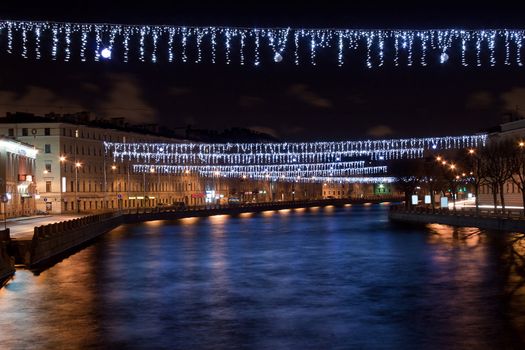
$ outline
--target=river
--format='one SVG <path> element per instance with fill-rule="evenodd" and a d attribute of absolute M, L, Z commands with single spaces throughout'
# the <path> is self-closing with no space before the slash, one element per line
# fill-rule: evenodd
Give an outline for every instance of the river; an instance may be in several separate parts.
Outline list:
<path fill-rule="evenodd" d="M 239 348 L 264 349 L 465 349 L 525 348 L 525 290 L 523 274 L 525 243 L 518 235 L 484 231 L 473 228 L 455 229 L 449 226 L 404 227 L 389 223 L 387 216 L 388 205 L 332 207 L 275 211 L 235 216 L 215 216 L 207 218 L 190 218 L 172 222 L 157 221 L 136 225 L 124 225 L 107 234 L 93 244 L 38 274 L 18 269 L 15 276 L 0 292 L 0 346 L 4 349 L 34 348 L 229 349 Z"/>

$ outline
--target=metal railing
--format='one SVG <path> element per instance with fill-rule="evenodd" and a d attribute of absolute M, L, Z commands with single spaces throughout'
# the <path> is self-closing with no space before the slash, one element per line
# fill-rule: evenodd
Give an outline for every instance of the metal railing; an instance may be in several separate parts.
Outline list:
<path fill-rule="evenodd" d="M 511 219 L 524 220 L 525 218 L 524 210 L 514 209 L 497 209 L 479 208 L 477 211 L 476 208 L 464 208 L 453 210 L 455 209 L 443 208 L 433 208 L 426 206 L 411 206 L 407 208 L 403 205 L 390 206 L 390 210 L 396 212 L 402 212 L 414 214 L 428 214 L 441 215 L 458 216 L 471 217 L 490 218 Z"/>

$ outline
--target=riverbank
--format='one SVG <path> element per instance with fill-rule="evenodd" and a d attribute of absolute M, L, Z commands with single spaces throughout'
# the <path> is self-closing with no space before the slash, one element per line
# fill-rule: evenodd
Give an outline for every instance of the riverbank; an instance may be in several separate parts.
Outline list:
<path fill-rule="evenodd" d="M 0 230 L 0 287 L 2 287 L 7 280 L 13 275 L 15 271 L 14 262 L 14 258 L 11 257 L 8 251 L 10 240 L 9 233 L 9 229 L 4 230 Z"/>
<path fill-rule="evenodd" d="M 519 213 L 513 214 L 510 212 L 504 215 L 479 212 L 477 213 L 473 210 L 433 210 L 429 208 L 416 207 L 406 208 L 403 206 L 391 206 L 389 213 L 389 220 L 396 222 L 414 224 L 442 224 L 465 227 L 476 227 L 482 229 L 496 230 L 510 232 L 525 232 L 525 217 Z"/>
<path fill-rule="evenodd" d="M 379 203 L 389 201 L 399 200 L 399 198 L 389 197 L 370 197 L 366 198 L 332 199 L 324 200 L 260 203 L 226 206 L 215 205 L 199 207 L 181 208 L 160 207 L 156 208 L 149 208 L 100 214 L 34 227 L 34 232 L 32 238 L 10 240 L 9 250 L 13 253 L 17 265 L 32 269 L 39 269 L 48 265 L 104 234 L 125 223 L 137 223 L 158 220 L 176 220 L 191 217 L 202 217 L 216 215 L 237 215 L 241 213 L 271 211 L 275 210 L 324 206 L 340 206 L 352 204 Z"/>

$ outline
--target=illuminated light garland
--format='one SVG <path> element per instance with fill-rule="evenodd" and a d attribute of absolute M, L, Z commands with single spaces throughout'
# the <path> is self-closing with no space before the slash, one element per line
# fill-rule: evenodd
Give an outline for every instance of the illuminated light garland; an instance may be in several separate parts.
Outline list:
<path fill-rule="evenodd" d="M 278 143 L 238 143 L 216 144 L 194 143 L 132 143 L 104 142 L 105 152 L 112 155 L 114 159 L 126 159 L 144 162 L 157 162 L 187 164 L 264 164 L 287 163 L 319 163 L 340 161 L 342 157 L 357 157 L 369 156 L 375 160 L 383 160 L 407 158 L 422 158 L 424 150 L 435 150 L 480 147 L 485 145 L 487 138 L 486 134 L 473 135 L 401 139 L 328 142 Z"/>
<path fill-rule="evenodd" d="M 203 171 L 201 172 L 195 172 L 200 176 L 212 178 L 236 178 L 246 180 L 259 180 L 272 181 L 291 182 L 314 183 L 362 183 L 366 184 L 383 183 L 392 183 L 396 180 L 394 177 L 356 176 L 317 176 L 310 174 L 306 176 L 299 172 L 295 173 L 261 173 L 257 172 L 240 174 L 240 173 L 231 172 L 227 173 L 218 171 Z M 143 165 L 133 165 L 133 171 L 137 173 L 148 174 L 170 174 L 169 170 L 163 173 L 163 166 Z M 185 174 L 189 174 L 187 171 Z"/>
<path fill-rule="evenodd" d="M 173 153 L 138 152 L 122 151 L 117 150 L 108 152 L 115 161 L 130 161 L 163 163 L 172 164 L 221 164 L 238 165 L 261 164 L 305 163 L 335 162 L 339 161 L 344 157 L 368 157 L 375 160 L 411 159 L 423 157 L 424 151 L 422 148 L 411 148 L 409 149 L 403 149 L 379 151 L 352 151 L 320 152 L 284 153 L 248 153 L 244 154 L 240 153 Z"/>
<path fill-rule="evenodd" d="M 371 184 L 390 183 L 394 183 L 397 179 L 393 177 L 294 177 L 288 177 L 284 176 L 272 178 L 263 174 L 258 175 L 253 175 L 251 179 L 258 180 L 276 181 L 289 182 L 312 183 L 335 183 L 344 184 L 342 183 L 351 184 L 355 183 L 364 184 Z M 218 177 L 216 174 L 212 177 Z"/>
<path fill-rule="evenodd" d="M 189 164 L 185 165 L 169 165 L 147 164 L 136 164 L 132 166 L 147 167 L 153 167 L 167 173 L 182 173 L 198 171 L 206 171 L 235 172 L 243 173 L 252 172 L 265 172 L 288 171 L 296 171 L 303 170 L 314 171 L 339 169 L 337 170 L 356 169 L 361 169 L 365 167 L 365 161 L 353 161 L 351 162 L 323 163 L 284 164 L 272 165 L 193 165 Z"/>
<path fill-rule="evenodd" d="M 319 182 L 331 178 L 345 179 L 351 177 L 356 181 L 352 175 L 370 175 L 384 173 L 388 170 L 384 165 L 365 166 L 365 160 L 348 161 L 348 158 L 367 158 L 371 160 L 382 161 L 393 159 L 423 158 L 425 150 L 436 150 L 481 147 L 486 145 L 487 134 L 472 135 L 401 139 L 330 142 L 274 143 L 238 143 L 216 144 L 194 143 L 134 143 L 104 142 L 105 154 L 114 161 L 143 163 L 131 165 L 135 172 L 149 172 L 186 174 L 190 172 L 203 176 L 241 177 L 246 176 L 253 178 L 278 178 L 283 181 L 300 180 Z"/>
<path fill-rule="evenodd" d="M 165 25 L 137 25 L 70 23 L 56 22 L 0 20 L 0 37 L 8 37 L 0 49 L 10 54 L 18 54 L 23 57 L 40 59 L 46 57 L 68 61 L 76 57 L 83 61 L 87 60 L 85 53 L 87 46 L 94 51 L 93 60 L 98 61 L 101 49 L 105 47 L 112 50 L 111 60 L 120 58 L 126 63 L 133 58 L 143 62 L 157 62 L 164 60 L 171 62 L 218 62 L 217 49 L 224 51 L 224 63 L 230 64 L 234 63 L 260 65 L 263 58 L 272 62 L 290 61 L 297 65 L 308 61 L 300 58 L 309 53 L 309 63 L 316 66 L 319 53 L 328 48 L 336 50 L 334 61 L 342 67 L 351 51 L 345 48 L 353 49 L 356 56 L 364 52 L 364 67 L 384 66 L 389 60 L 395 67 L 401 64 L 426 66 L 431 62 L 446 63 L 450 57 L 460 57 L 460 64 L 468 67 L 470 59 L 466 53 L 472 48 L 476 50 L 472 59 L 479 67 L 487 56 L 490 67 L 496 65 L 496 48 L 502 47 L 503 65 L 522 65 L 521 59 L 525 30 L 519 29 L 458 30 L 454 29 L 402 30 L 312 29 L 274 28 L 263 29 L 219 27 L 184 27 Z M 288 59 L 286 49 L 290 40 L 294 47 Z M 188 39 L 197 44 L 195 48 L 188 46 Z M 51 47 L 48 53 L 40 52 L 43 47 Z M 458 50 L 458 55 L 451 55 L 451 50 Z M 238 58 L 233 57 L 234 52 L 238 52 Z M 29 45 L 34 45 L 34 50 L 30 50 Z"/>
<path fill-rule="evenodd" d="M 335 164 L 328 163 L 328 164 L 298 166 L 298 167 L 284 165 L 271 167 L 267 166 L 191 166 L 166 165 L 136 164 L 132 166 L 133 171 L 138 173 L 157 172 L 161 174 L 182 174 L 195 173 L 205 176 L 210 176 L 216 174 L 220 174 L 231 177 L 252 176 L 252 175 L 263 174 L 272 177 L 295 177 L 299 176 L 304 177 L 317 177 L 363 175 L 385 174 L 387 170 L 386 166 L 359 167 L 353 167 L 345 168 L 339 167 Z"/>

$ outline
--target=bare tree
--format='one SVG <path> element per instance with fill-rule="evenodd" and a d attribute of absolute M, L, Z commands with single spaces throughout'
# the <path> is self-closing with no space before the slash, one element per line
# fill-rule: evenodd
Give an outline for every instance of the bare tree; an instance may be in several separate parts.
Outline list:
<path fill-rule="evenodd" d="M 409 208 L 411 204 L 410 198 L 420 184 L 422 180 L 423 176 L 423 163 L 419 160 L 401 160 L 393 163 L 390 167 L 391 173 L 396 179 L 395 184 L 398 189 L 404 192 L 405 200 L 405 207 Z"/>
<path fill-rule="evenodd" d="M 512 174 L 511 179 L 517 186 L 522 195 L 522 199 L 524 207 L 524 215 L 525 213 L 525 142 L 518 140 L 514 140 L 514 152 L 511 153 L 510 161 L 510 165 Z"/>
<path fill-rule="evenodd" d="M 511 180 L 513 171 L 511 164 L 511 160 L 513 151 L 513 140 L 499 140 L 495 139 L 490 141 L 487 147 L 484 148 L 481 152 L 483 172 L 485 176 L 485 180 L 491 189 L 493 196 L 495 210 L 497 210 L 497 194 L 499 193 L 500 197 L 500 201 L 503 211 L 505 207 L 504 186 L 507 181 Z"/>
<path fill-rule="evenodd" d="M 481 186 L 485 184 L 486 182 L 485 166 L 481 155 L 483 151 L 474 149 L 469 149 L 461 158 L 462 168 L 465 169 L 466 175 L 466 182 L 473 185 L 475 194 L 475 201 L 476 215 L 479 211 L 479 194 Z"/>
<path fill-rule="evenodd" d="M 440 192 L 444 192 L 444 189 L 446 186 L 445 180 L 443 176 L 443 167 L 440 162 L 441 158 L 437 159 L 432 157 L 426 159 L 423 168 L 423 180 L 426 184 L 426 186 L 431 197 L 431 202 L 432 210 L 435 211 L 435 194 Z"/>

